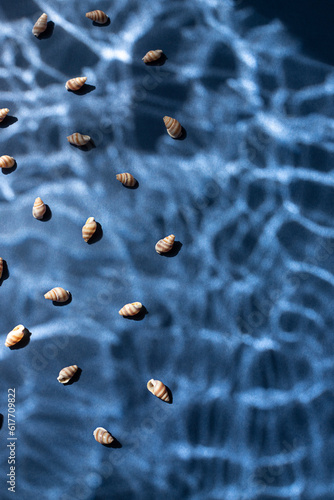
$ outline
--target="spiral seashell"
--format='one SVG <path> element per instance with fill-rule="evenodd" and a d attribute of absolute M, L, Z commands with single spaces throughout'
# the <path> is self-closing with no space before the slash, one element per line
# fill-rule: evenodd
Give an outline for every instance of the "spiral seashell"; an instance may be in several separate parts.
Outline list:
<path fill-rule="evenodd" d="M 96 231 L 97 227 L 97 224 L 94 218 L 95 217 L 89 217 L 86 222 L 85 224 L 82 228 L 82 236 L 85 241 L 88 242 L 89 240 L 93 235 Z"/>
<path fill-rule="evenodd" d="M 129 187 L 133 187 L 136 183 L 136 179 L 129 173 L 122 173 L 116 175 L 116 179 L 122 183 L 124 185 Z"/>
<path fill-rule="evenodd" d="M 88 12 L 86 13 L 86 17 L 99 24 L 104 24 L 108 21 L 108 17 L 103 11 L 99 10 L 93 10 L 95 11 Z"/>
<path fill-rule="evenodd" d="M 159 59 L 161 56 L 163 52 L 162 50 L 158 49 L 154 50 L 152 50 L 146 53 L 146 55 L 141 59 L 145 62 L 143 63 L 149 63 Z"/>
<path fill-rule="evenodd" d="M 10 347 L 18 343 L 28 332 L 28 331 L 24 326 L 20 324 L 21 325 L 16 326 L 12 331 L 8 333 L 5 343 L 5 346 Z"/>
<path fill-rule="evenodd" d="M 9 112 L 9 109 L 7 108 L 4 108 L 0 109 L 0 122 L 2 122 L 5 118 Z"/>
<path fill-rule="evenodd" d="M 0 280 L 1 280 L 3 272 L 4 263 L 3 258 L 0 257 Z"/>
<path fill-rule="evenodd" d="M 76 91 L 80 89 L 85 83 L 87 79 L 87 77 L 78 77 L 71 79 L 66 82 L 65 87 L 67 90 Z"/>
<path fill-rule="evenodd" d="M 57 378 L 58 382 L 65 384 L 71 380 L 74 375 L 77 371 L 78 370 L 78 366 L 76 365 L 72 365 L 62 369 L 59 373 L 59 375 Z"/>
<path fill-rule="evenodd" d="M 47 26 L 47 14 L 45 13 L 43 13 L 39 18 L 35 24 L 32 30 L 32 33 L 37 37 L 46 30 Z"/>
<path fill-rule="evenodd" d="M 176 237 L 172 234 L 160 240 L 156 243 L 155 248 L 156 252 L 160 254 L 163 253 L 169 252 L 172 248 L 174 244 L 175 238 Z"/>
<path fill-rule="evenodd" d="M 111 444 L 114 440 L 115 438 L 105 429 L 101 427 L 99 427 L 95 429 L 93 433 L 95 440 L 102 444 Z"/>
<path fill-rule="evenodd" d="M 167 129 L 168 134 L 173 138 L 177 138 L 181 136 L 182 134 L 182 128 L 180 124 L 176 119 L 167 116 L 163 116 L 163 120 Z"/>
<path fill-rule="evenodd" d="M 64 289 L 61 287 L 56 287 L 48 291 L 44 296 L 44 298 L 50 300 L 57 302 L 66 302 L 69 298 L 70 297 L 69 292 Z"/>
<path fill-rule="evenodd" d="M 142 307 L 142 304 L 139 302 L 133 302 L 135 303 L 130 303 L 125 305 L 119 310 L 119 314 L 123 316 L 133 316 L 137 314 L 138 314 Z"/>
<path fill-rule="evenodd" d="M 153 394 L 157 397 L 166 402 L 170 402 L 171 400 L 169 391 L 165 385 L 160 381 L 152 379 L 147 383 L 147 389 Z"/>
<path fill-rule="evenodd" d="M 46 211 L 46 206 L 39 196 L 35 200 L 33 207 L 32 212 L 33 217 L 40 220 L 42 219 Z"/>
<path fill-rule="evenodd" d="M 82 146 L 86 144 L 91 140 L 90 136 L 86 135 L 83 135 L 79 133 L 73 133 L 72 135 L 68 136 L 67 135 L 67 140 L 72 144 L 76 145 L 77 146 Z"/>
<path fill-rule="evenodd" d="M 9 168 L 13 167 L 15 163 L 15 159 L 13 157 L 6 155 L 0 157 L 0 168 Z"/>

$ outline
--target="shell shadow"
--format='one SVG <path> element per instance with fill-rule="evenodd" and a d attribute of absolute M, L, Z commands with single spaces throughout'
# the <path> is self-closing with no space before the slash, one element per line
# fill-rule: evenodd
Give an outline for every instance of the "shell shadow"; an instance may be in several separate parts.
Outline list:
<path fill-rule="evenodd" d="M 79 96 L 88 94 L 96 89 L 96 87 L 92 85 L 86 84 L 84 84 L 81 88 L 75 91 L 71 90 L 69 90 L 67 91 L 73 94 L 78 95 L 80 95 Z"/>
<path fill-rule="evenodd" d="M 91 238 L 89 239 L 87 243 L 90 245 L 94 244 L 102 239 L 103 235 L 103 231 L 102 227 L 100 223 L 96 221 L 97 225 L 96 231 L 95 232 Z"/>
<path fill-rule="evenodd" d="M 136 181 L 134 185 L 135 186 L 127 186 L 123 184 L 121 185 L 125 188 L 130 190 L 134 190 L 138 189 L 139 185 L 139 183 L 137 179 L 134 180 Z"/>
<path fill-rule="evenodd" d="M 67 386 L 71 385 L 79 381 L 80 377 L 81 377 L 82 369 L 78 367 L 78 369 L 71 379 L 66 383 L 61 385 Z"/>
<path fill-rule="evenodd" d="M 124 316 L 122 317 L 126 320 L 135 321 L 142 321 L 145 317 L 145 316 L 149 314 L 149 313 L 145 306 L 143 304 L 142 307 L 138 313 L 136 315 L 132 316 Z"/>
<path fill-rule="evenodd" d="M 160 254 L 161 256 L 169 258 L 174 257 L 179 253 L 183 245 L 182 244 L 180 241 L 175 241 L 172 248 L 169 252 L 162 253 Z"/>
<path fill-rule="evenodd" d="M 169 401 L 163 401 L 166 402 L 168 404 L 173 404 L 173 396 L 172 392 L 168 386 L 165 386 L 169 396 Z"/>
<path fill-rule="evenodd" d="M 104 444 L 102 443 L 104 447 L 109 448 L 118 449 L 122 448 L 122 444 L 113 436 L 114 440 L 109 444 Z"/>
<path fill-rule="evenodd" d="M 95 144 L 94 143 L 93 139 L 90 139 L 90 141 L 84 145 L 82 146 L 77 145 L 70 143 L 70 145 L 74 148 L 82 151 L 85 152 L 91 151 L 91 150 L 96 148 Z"/>
<path fill-rule="evenodd" d="M 55 25 L 53 21 L 48 21 L 46 30 L 37 37 L 39 40 L 46 39 L 50 38 L 53 34 L 54 28 Z"/>
<path fill-rule="evenodd" d="M 46 210 L 44 214 L 42 219 L 36 219 L 42 221 L 40 222 L 45 222 L 49 221 L 52 217 L 52 212 L 50 208 L 47 204 L 45 204 L 46 208 Z"/>
<path fill-rule="evenodd" d="M 95 21 L 92 22 L 92 25 L 97 27 L 102 28 L 109 26 L 111 22 L 109 17 L 108 16 L 108 20 L 103 24 L 98 23 Z"/>
<path fill-rule="evenodd" d="M 70 292 L 68 292 L 69 294 L 69 299 L 68 297 L 67 301 L 63 302 L 59 302 L 53 301 L 52 302 L 55 307 L 62 307 L 67 305 L 71 303 L 72 301 L 72 296 Z"/>
<path fill-rule="evenodd" d="M 18 121 L 18 118 L 14 116 L 7 115 L 4 119 L 0 124 L 0 129 L 2 129 L 6 128 L 15 123 Z"/>
<path fill-rule="evenodd" d="M 175 139 L 175 140 L 180 141 L 182 141 L 186 139 L 187 137 L 187 132 L 186 130 L 182 125 L 181 130 L 182 128 L 180 137 L 176 138 Z"/>
<path fill-rule="evenodd" d="M 3 261 L 3 269 L 2 276 L 0 280 L 0 286 L 2 285 L 3 281 L 7 280 L 9 277 L 10 276 L 7 263 L 4 259 Z"/>
<path fill-rule="evenodd" d="M 3 425 L 3 422 L 4 418 L 3 414 L 0 413 L 0 431 Z"/>
<path fill-rule="evenodd" d="M 145 62 L 146 66 L 163 66 L 167 60 L 168 59 L 166 55 L 163 52 L 160 57 L 160 58 L 155 61 L 150 62 L 146 63 Z"/>
<path fill-rule="evenodd" d="M 12 346 L 8 347 L 12 350 L 16 350 L 21 349 L 25 347 L 29 344 L 30 340 L 31 332 L 27 329 L 26 328 L 26 332 L 20 341 Z"/>
<path fill-rule="evenodd" d="M 17 169 L 17 163 L 15 160 L 15 164 L 10 168 L 2 168 L 2 174 L 4 175 L 8 175 L 13 172 Z"/>

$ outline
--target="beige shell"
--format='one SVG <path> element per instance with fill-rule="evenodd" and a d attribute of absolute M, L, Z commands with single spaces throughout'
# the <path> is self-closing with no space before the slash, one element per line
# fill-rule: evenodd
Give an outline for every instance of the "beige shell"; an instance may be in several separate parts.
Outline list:
<path fill-rule="evenodd" d="M 88 12 L 86 13 L 86 17 L 99 24 L 104 24 L 108 21 L 108 17 L 103 11 L 99 10 L 93 10 L 95 11 Z"/>
<path fill-rule="evenodd" d="M 15 159 L 13 157 L 6 155 L 0 157 L 0 168 L 9 168 L 13 167 L 15 163 Z"/>
<path fill-rule="evenodd" d="M 171 398 L 170 399 L 170 394 L 167 388 L 162 382 L 157 380 L 151 379 L 147 384 L 147 389 L 153 394 L 157 397 L 166 402 L 170 402 Z"/>
<path fill-rule="evenodd" d="M 125 305 L 119 310 L 119 314 L 123 316 L 133 316 L 137 314 L 138 314 L 142 307 L 142 304 L 139 302 L 133 302 L 135 303 L 130 303 Z"/>
<path fill-rule="evenodd" d="M 20 324 L 21 325 L 16 326 L 12 331 L 8 333 L 5 343 L 5 346 L 10 347 L 18 343 L 28 332 L 28 331 L 24 326 Z"/>
<path fill-rule="evenodd" d="M 86 222 L 82 228 L 82 236 L 85 241 L 88 242 L 89 240 L 93 235 L 96 231 L 97 227 L 97 224 L 94 218 L 95 217 L 89 217 Z"/>
<path fill-rule="evenodd" d="M 33 207 L 32 212 L 33 217 L 40 220 L 41 219 L 42 219 L 46 211 L 46 206 L 39 196 L 35 200 Z"/>
<path fill-rule="evenodd" d="M 122 183 L 124 185 L 129 187 L 133 187 L 136 183 L 136 179 L 129 173 L 122 173 L 116 175 L 116 179 Z"/>
<path fill-rule="evenodd" d="M 145 62 L 143 63 L 149 63 L 159 59 L 161 56 L 163 52 L 161 49 L 155 49 L 157 50 L 152 50 L 146 53 L 146 55 L 141 59 Z"/>
<path fill-rule="evenodd" d="M 47 14 L 45 13 L 43 13 L 36 22 L 32 30 L 32 33 L 37 37 L 46 30 L 47 26 Z"/>
<path fill-rule="evenodd" d="M 3 262 L 3 258 L 0 257 L 0 280 L 2 277 L 4 264 L 3 265 L 4 260 Z"/>
<path fill-rule="evenodd" d="M 87 77 L 78 77 L 71 79 L 66 82 L 65 87 L 67 90 L 76 91 L 80 89 L 85 83 L 87 81 Z"/>
<path fill-rule="evenodd" d="M 156 252 L 160 254 L 163 253 L 169 252 L 172 248 L 175 240 L 175 236 L 172 234 L 160 240 L 156 243 L 155 248 Z"/>
<path fill-rule="evenodd" d="M 79 133 L 73 133 L 72 135 L 68 136 L 67 135 L 67 140 L 72 144 L 79 146 L 82 146 L 86 144 L 91 140 L 90 136 L 86 135 L 83 135 Z"/>
<path fill-rule="evenodd" d="M 95 440 L 102 444 L 111 444 L 114 440 L 115 438 L 105 429 L 101 427 L 97 427 L 94 431 L 93 433 Z"/>
<path fill-rule="evenodd" d="M 44 296 L 44 298 L 50 300 L 57 302 L 66 302 L 69 298 L 70 297 L 69 292 L 64 289 L 61 287 L 56 287 L 48 291 Z"/>
<path fill-rule="evenodd" d="M 182 134 L 182 128 L 180 124 L 176 119 L 167 116 L 163 116 L 163 120 L 167 129 L 168 134 L 173 138 L 177 138 L 181 136 Z"/>
<path fill-rule="evenodd" d="M 0 109 L 0 122 L 2 122 L 5 118 L 9 112 L 9 109 L 7 108 L 4 108 Z"/>
<path fill-rule="evenodd" d="M 71 379 L 77 371 L 78 370 L 78 366 L 76 365 L 72 365 L 62 369 L 59 373 L 59 375 L 57 379 L 59 383 L 65 384 L 71 380 Z"/>

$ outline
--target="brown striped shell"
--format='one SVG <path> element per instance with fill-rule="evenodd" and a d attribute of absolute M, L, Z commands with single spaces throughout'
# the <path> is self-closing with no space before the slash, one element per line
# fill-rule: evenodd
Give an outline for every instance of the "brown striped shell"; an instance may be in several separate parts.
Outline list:
<path fill-rule="evenodd" d="M 24 326 L 20 324 L 21 325 L 16 326 L 12 331 L 8 333 L 5 343 L 5 346 L 10 347 L 18 343 L 28 332 L 28 331 Z"/>
<path fill-rule="evenodd" d="M 99 427 L 94 430 L 93 434 L 96 441 L 102 444 L 110 444 L 114 441 L 114 437 L 105 429 L 101 427 Z"/>
<path fill-rule="evenodd" d="M 0 280 L 2 277 L 4 264 L 3 262 L 3 258 L 0 257 Z"/>
<path fill-rule="evenodd" d="M 129 187 L 133 187 L 136 183 L 136 179 L 129 173 L 122 173 L 116 175 L 116 179 L 122 183 L 124 185 Z"/>
<path fill-rule="evenodd" d="M 76 91 L 80 89 L 85 83 L 87 81 L 87 77 L 78 77 L 71 79 L 66 82 L 65 87 L 67 90 Z"/>
<path fill-rule="evenodd" d="M 65 384 L 71 380 L 71 379 L 77 371 L 78 370 L 78 366 L 76 365 L 72 365 L 62 369 L 59 373 L 59 375 L 57 378 L 58 382 Z"/>
<path fill-rule="evenodd" d="M 77 146 L 82 146 L 86 144 L 91 140 L 90 136 L 86 135 L 83 135 L 79 133 L 73 133 L 72 135 L 68 136 L 67 135 L 67 140 L 72 144 L 76 145 Z"/>
<path fill-rule="evenodd" d="M 133 316 L 139 313 L 142 308 L 142 304 L 139 302 L 133 302 L 135 303 L 130 303 L 125 305 L 119 310 L 119 314 L 123 316 Z"/>
<path fill-rule="evenodd" d="M 176 139 L 182 135 L 182 128 L 180 124 L 176 119 L 166 116 L 164 116 L 163 119 L 164 122 L 168 133 L 171 137 Z"/>
<path fill-rule="evenodd" d="M 0 157 L 0 168 L 9 168 L 13 167 L 15 163 L 15 159 L 13 157 L 6 155 Z"/>
<path fill-rule="evenodd" d="M 163 253 L 169 252 L 172 248 L 175 240 L 175 236 L 172 234 L 160 240 L 156 243 L 155 248 L 156 252 L 160 254 Z"/>
<path fill-rule="evenodd" d="M 44 296 L 44 298 L 50 300 L 57 302 L 66 302 L 69 298 L 70 297 L 69 292 L 64 289 L 61 287 L 56 287 L 48 291 Z"/>
<path fill-rule="evenodd" d="M 95 11 L 88 12 L 86 13 L 86 17 L 99 24 L 104 24 L 108 21 L 108 17 L 103 11 L 99 10 L 93 10 Z"/>
<path fill-rule="evenodd" d="M 157 380 L 152 379 L 148 381 L 147 385 L 147 389 L 153 394 L 157 397 L 166 402 L 170 402 L 170 394 L 167 388 L 162 382 Z"/>
<path fill-rule="evenodd" d="M 32 33 L 37 37 L 46 30 L 47 26 L 47 14 L 45 13 L 43 13 L 36 22 L 32 30 Z"/>
<path fill-rule="evenodd" d="M 82 228 L 82 237 L 87 243 L 96 231 L 97 227 L 97 224 L 94 218 L 95 217 L 89 217 L 86 222 Z"/>
<path fill-rule="evenodd" d="M 46 211 L 46 206 L 39 196 L 35 200 L 33 207 L 32 212 L 33 217 L 40 220 L 41 219 L 42 219 Z"/>
<path fill-rule="evenodd" d="M 0 122 L 2 122 L 5 118 L 9 112 L 9 109 L 7 108 L 4 108 L 0 109 Z"/>
<path fill-rule="evenodd" d="M 145 56 L 141 59 L 145 62 L 143 63 L 149 63 L 158 60 L 161 56 L 163 52 L 161 49 L 157 49 L 155 50 L 151 50 L 145 54 Z"/>

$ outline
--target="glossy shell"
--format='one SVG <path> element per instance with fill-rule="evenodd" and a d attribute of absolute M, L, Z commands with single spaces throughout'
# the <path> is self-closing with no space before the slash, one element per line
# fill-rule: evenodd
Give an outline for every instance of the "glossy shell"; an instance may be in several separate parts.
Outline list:
<path fill-rule="evenodd" d="M 9 112 L 9 109 L 7 108 L 4 108 L 0 109 L 0 122 L 2 122 L 5 118 Z"/>
<path fill-rule="evenodd" d="M 44 298 L 50 300 L 57 302 L 66 302 L 69 298 L 69 292 L 67 291 L 61 287 L 56 287 L 48 291 L 44 296 Z"/>
<path fill-rule="evenodd" d="M 122 173 L 116 175 L 116 179 L 122 183 L 124 185 L 129 187 L 133 187 L 136 183 L 136 179 L 129 173 Z"/>
<path fill-rule="evenodd" d="M 35 200 L 33 207 L 32 212 L 33 217 L 40 220 L 41 219 L 42 219 L 46 211 L 46 206 L 39 196 Z"/>
<path fill-rule="evenodd" d="M 13 157 L 6 155 L 0 157 L 0 168 L 9 168 L 13 167 L 15 163 L 15 159 Z"/>
<path fill-rule="evenodd" d="M 164 122 L 168 133 L 171 137 L 175 139 L 181 136 L 182 134 L 182 128 L 180 124 L 176 119 L 166 116 L 164 116 L 163 119 Z"/>
<path fill-rule="evenodd" d="M 161 49 L 155 49 L 157 50 L 152 50 L 146 53 L 144 57 L 141 59 L 145 62 L 143 63 L 149 63 L 158 60 L 161 56 L 163 52 Z"/>
<path fill-rule="evenodd" d="M 59 373 L 59 375 L 57 379 L 59 383 L 65 384 L 71 380 L 71 379 L 77 371 L 78 370 L 78 366 L 76 365 L 72 365 L 62 369 Z"/>
<path fill-rule="evenodd" d="M 10 347 L 18 343 L 28 332 L 28 330 L 22 325 L 17 325 L 12 331 L 8 333 L 5 343 L 5 346 Z"/>
<path fill-rule="evenodd" d="M 94 218 L 95 217 L 89 217 L 86 222 L 84 226 L 82 228 L 82 237 L 87 243 L 96 231 L 97 227 L 97 224 Z"/>
<path fill-rule="evenodd" d="M 85 83 L 87 81 L 87 77 L 78 77 L 71 79 L 66 82 L 65 87 L 67 90 L 76 91 L 80 89 Z"/>
<path fill-rule="evenodd" d="M 108 21 L 108 17 L 103 11 L 99 10 L 93 10 L 95 11 L 88 12 L 86 13 L 86 17 L 99 24 L 104 24 Z"/>
<path fill-rule="evenodd" d="M 135 303 L 130 303 L 125 305 L 119 310 L 119 314 L 122 316 L 133 316 L 139 313 L 142 307 L 142 304 L 139 302 L 133 302 Z"/>
<path fill-rule="evenodd" d="M 72 135 L 68 136 L 67 135 L 67 140 L 72 144 L 76 145 L 77 146 L 82 146 L 86 144 L 91 140 L 90 136 L 86 135 L 83 135 L 79 133 L 73 133 Z"/>
<path fill-rule="evenodd" d="M 114 437 L 105 429 L 101 427 L 99 427 L 94 430 L 93 434 L 96 441 L 102 444 L 110 444 L 114 441 Z"/>
<path fill-rule="evenodd" d="M 147 384 L 147 389 L 153 394 L 157 397 L 166 402 L 170 402 L 170 396 L 169 392 L 167 388 L 162 382 L 157 380 L 151 379 Z"/>
<path fill-rule="evenodd" d="M 3 260 L 0 256 L 0 279 L 2 278 L 4 263 L 3 265 Z"/>
<path fill-rule="evenodd" d="M 160 240 L 156 243 L 155 248 L 156 252 L 160 254 L 168 252 L 172 249 L 175 240 L 175 236 L 172 234 Z"/>
<path fill-rule="evenodd" d="M 32 33 L 37 37 L 46 30 L 47 26 L 47 14 L 45 13 L 43 13 L 36 22 L 32 30 Z"/>

